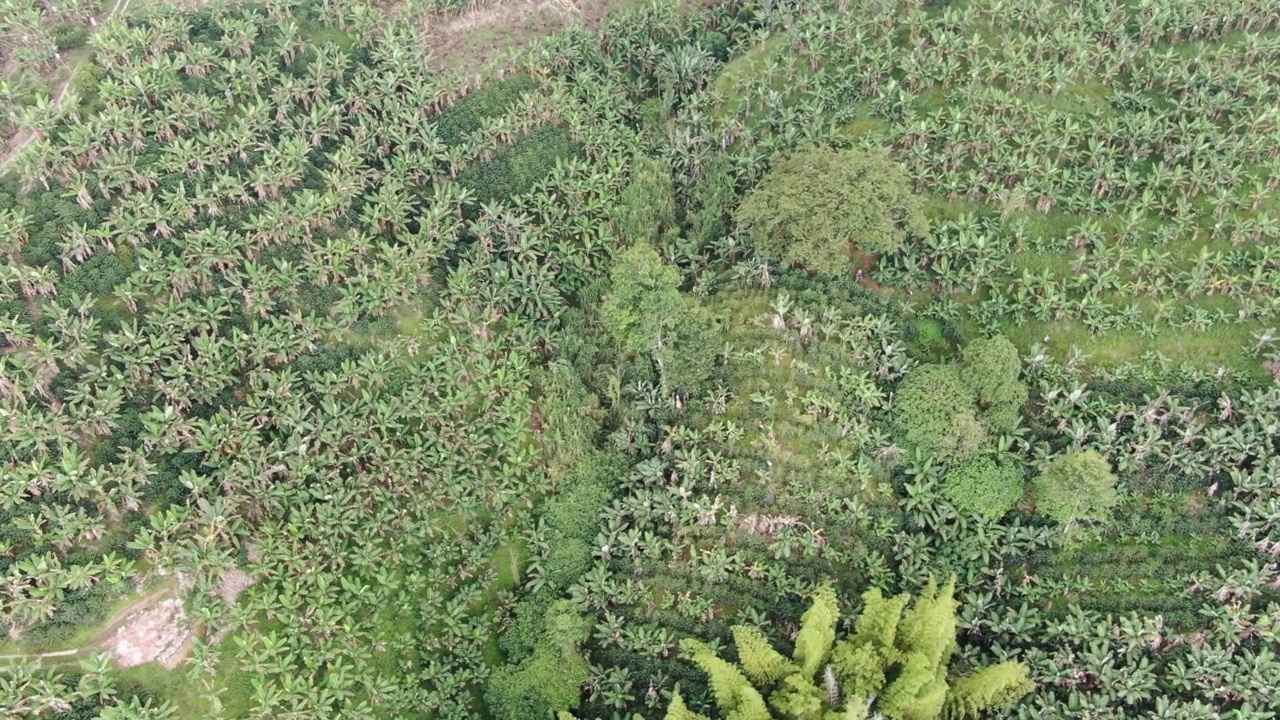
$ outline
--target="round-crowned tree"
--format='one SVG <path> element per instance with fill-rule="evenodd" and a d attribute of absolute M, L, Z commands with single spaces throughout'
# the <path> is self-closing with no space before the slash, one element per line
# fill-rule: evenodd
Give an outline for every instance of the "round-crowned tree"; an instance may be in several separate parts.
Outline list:
<path fill-rule="evenodd" d="M 820 273 L 838 274 L 846 270 L 852 250 L 870 254 L 891 253 L 909 236 L 924 236 L 929 230 L 920 197 L 915 194 L 905 169 L 882 151 L 837 151 L 820 147 L 801 152 L 777 163 L 739 208 L 735 217 L 739 226 L 749 231 L 761 254 Z"/>
<path fill-rule="evenodd" d="M 950 469 L 943 478 L 943 492 L 959 509 L 991 517 L 1001 517 L 1016 505 L 1024 493 L 1023 472 L 1017 459 L 1006 454 L 999 457 L 984 455 L 973 458 Z"/>
<path fill-rule="evenodd" d="M 1061 455 L 1053 459 L 1033 482 L 1037 510 L 1070 528 L 1083 521 L 1105 522 L 1110 519 L 1112 510 L 1119 500 L 1115 485 L 1116 479 L 1107 460 L 1094 450 L 1082 450 Z"/>
<path fill-rule="evenodd" d="M 1028 397 L 1027 386 L 1020 380 L 1021 366 L 1016 347 L 1007 339 L 1001 336 L 973 341 L 964 348 L 964 369 L 962 377 L 975 394 L 975 399 L 986 420 L 993 428 L 1004 430 L 1016 426 L 1019 414 Z"/>
<path fill-rule="evenodd" d="M 909 374 L 902 382 L 896 394 L 894 404 L 894 425 L 904 444 L 943 460 L 959 461 L 971 456 L 988 441 L 987 431 L 977 416 L 972 393 L 962 379 L 957 365 L 923 365 Z"/>

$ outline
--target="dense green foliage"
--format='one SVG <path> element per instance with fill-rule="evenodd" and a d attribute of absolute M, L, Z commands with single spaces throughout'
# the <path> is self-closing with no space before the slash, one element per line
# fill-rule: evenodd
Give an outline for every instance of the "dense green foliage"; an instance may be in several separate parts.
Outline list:
<path fill-rule="evenodd" d="M 1066 526 L 1085 521 L 1104 522 L 1110 519 L 1112 510 L 1118 501 L 1115 477 L 1107 460 L 1093 450 L 1084 450 L 1057 456 L 1045 466 L 1033 483 L 1037 509 Z"/>
<path fill-rule="evenodd" d="M 1020 699 L 1034 688 L 1024 665 L 1013 662 L 997 664 L 955 681 L 953 688 L 948 681 L 948 664 L 955 649 L 955 604 L 951 582 L 941 590 L 931 581 L 905 615 L 901 614 L 911 598 L 906 594 L 886 599 L 877 588 L 863 593 L 863 608 L 855 622 L 855 632 L 837 643 L 835 627 L 840 612 L 837 599 L 830 585 L 821 585 L 801 619 L 792 660 L 773 649 L 757 629 L 740 626 L 733 628 L 739 662 L 736 666 L 719 658 L 706 644 L 691 640 L 681 643 L 685 654 L 706 673 L 718 707 L 727 717 L 778 718 L 812 720 L 867 717 L 871 711 L 888 720 L 928 720 L 944 716 L 951 718 L 975 717 Z M 676 694 L 666 720 L 688 716 L 683 700 Z"/>
<path fill-rule="evenodd" d="M 965 346 L 962 366 L 960 371 L 962 380 L 974 394 L 977 406 L 986 420 L 997 430 L 1007 430 L 1017 426 L 1021 410 L 1028 398 L 1027 386 L 1020 381 L 1021 365 L 1017 350 L 1011 342 L 1002 336 L 987 339 L 979 339 Z"/>
<path fill-rule="evenodd" d="M 678 229 L 676 223 L 674 189 L 670 170 L 665 162 L 656 158 L 642 157 L 636 159 L 631 179 L 619 198 L 617 218 L 615 224 L 620 238 L 632 244 L 644 243 L 656 247 L 661 247 L 668 233 Z"/>
<path fill-rule="evenodd" d="M 761 254 L 820 272 L 838 274 L 846 267 L 849 254 L 854 251 L 875 255 L 896 251 L 909 236 L 924 236 L 929 232 L 920 197 L 915 195 L 905 170 L 881 152 L 840 152 L 819 148 L 799 153 L 776 164 L 738 209 L 735 218 L 740 226 L 751 232 Z"/>
<path fill-rule="evenodd" d="M 601 321 L 626 353 L 651 360 L 657 369 L 663 389 L 685 391 L 699 387 L 711 374 L 716 353 L 714 320 L 696 299 L 679 292 L 680 277 L 675 269 L 664 263 L 653 248 L 645 244 L 637 244 L 618 255 L 610 275 L 609 291 L 600 308 Z"/>
<path fill-rule="evenodd" d="M 926 454 L 944 459 L 960 461 L 972 455 L 989 442 L 990 432 L 975 405 L 973 394 L 962 377 L 961 368 L 957 365 L 930 365 L 922 367 L 909 375 L 899 388 L 894 406 L 895 424 L 904 442 Z"/>
<path fill-rule="evenodd" d="M 738 718 L 847 716 L 1060 718 L 1276 718 L 1280 415 L 1280 253 L 1274 252 L 1280 5 L 1248 0 L 1057 3 L 1050 0 L 651 3 L 538 41 L 460 79 L 437 71 L 440 20 L 421 11 L 466 10 L 458 0 L 414 0 L 390 13 L 370 2 L 217 4 L 195 11 L 146 6 L 92 27 L 82 3 L 13 1 L 0 16 L 0 53 L 18 75 L 1 85 L 3 132 L 24 138 L 0 182 L 0 655 L 70 650 L 70 654 L 0 664 L 0 711 L 5 717 L 206 718 Z M 113 666 L 114 610 L 152 588 L 182 596 L 189 642 L 178 668 Z M 85 47 L 59 61 L 55 27 L 90 26 Z"/>
<path fill-rule="evenodd" d="M 577 644 L 586 639 L 592 625 L 590 621 L 581 617 L 571 601 L 561 600 L 552 604 L 545 613 L 541 632 L 532 654 L 519 665 L 507 665 L 499 668 L 486 683 L 485 700 L 491 716 L 497 720 L 522 720 L 526 718 L 541 717 L 576 706 L 579 698 L 579 686 L 590 678 L 590 671 L 577 649 Z"/>
<path fill-rule="evenodd" d="M 997 518 L 1002 516 L 1014 507 L 1023 497 L 1024 489 L 1023 471 L 1017 458 L 1006 456 L 993 457 L 988 455 L 981 455 L 958 464 L 947 471 L 943 478 L 943 493 L 958 509 Z"/>
<path fill-rule="evenodd" d="M 969 458 L 982 448 L 988 447 L 999 433 L 1013 429 L 1018 423 L 1021 409 L 1028 397 L 1027 387 L 1019 378 L 1021 369 L 1016 350 L 1004 337 L 977 340 L 966 346 L 963 359 L 958 363 L 928 365 L 911 374 L 899 387 L 895 404 L 894 423 L 905 444 L 927 455 L 958 462 Z"/>

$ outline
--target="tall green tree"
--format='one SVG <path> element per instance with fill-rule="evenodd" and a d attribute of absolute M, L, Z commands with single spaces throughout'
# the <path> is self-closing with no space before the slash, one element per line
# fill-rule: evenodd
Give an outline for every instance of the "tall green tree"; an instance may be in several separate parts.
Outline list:
<path fill-rule="evenodd" d="M 543 633 L 531 656 L 516 665 L 504 665 L 495 669 L 486 683 L 484 696 L 491 716 L 497 720 L 522 720 L 568 710 L 578 705 L 581 685 L 590 678 L 590 669 L 576 647 L 590 634 L 591 622 L 578 613 L 571 601 L 561 600 L 552 604 L 545 614 Z"/>
<path fill-rule="evenodd" d="M 646 244 L 636 244 L 617 256 L 610 278 L 611 284 L 600 310 L 602 322 L 626 353 L 653 360 L 666 391 L 688 391 L 697 389 L 711 374 L 719 347 L 714 318 L 696 299 L 679 292 L 680 277 L 676 270 L 663 262 L 654 249 Z"/>
<path fill-rule="evenodd" d="M 819 146 L 779 161 L 740 206 L 735 217 L 739 226 L 749 231 L 761 254 L 819 273 L 838 274 L 847 270 L 850 253 L 882 254 L 896 251 L 909 236 L 924 236 L 929 232 L 921 199 L 914 192 L 906 171 L 883 151 L 837 151 Z"/>
<path fill-rule="evenodd" d="M 893 406 L 893 423 L 903 442 L 928 454 L 945 460 L 962 460 L 970 456 L 987 443 L 989 435 L 986 426 L 980 421 L 971 390 L 963 380 L 958 365 L 929 364 L 916 369 L 903 380 L 898 389 Z"/>
<path fill-rule="evenodd" d="M 1002 516 L 1015 506 L 1024 495 L 1024 482 L 1023 471 L 1019 459 L 1009 454 L 994 456 L 984 454 L 965 461 L 949 469 L 943 477 L 942 484 L 943 494 L 961 510 L 997 518 Z"/>
<path fill-rule="evenodd" d="M 964 347 L 962 379 L 975 395 L 976 403 L 989 424 L 994 428 L 1000 430 L 1011 428 L 1017 424 L 1018 415 L 1028 398 L 1027 386 L 1020 379 L 1021 365 L 1016 347 L 1002 335 L 973 341 Z"/>
<path fill-rule="evenodd" d="M 1105 522 L 1110 520 L 1112 510 L 1118 502 L 1118 494 L 1115 487 L 1116 479 L 1107 460 L 1094 450 L 1081 450 L 1060 455 L 1048 463 L 1032 484 L 1037 509 L 1060 523 L 1069 531 L 1083 522 Z"/>
<path fill-rule="evenodd" d="M 900 384 L 894 405 L 894 424 L 903 442 L 928 454 L 947 461 L 963 461 L 984 447 L 995 434 L 1015 427 L 1028 395 L 1026 386 L 1020 378 L 1021 368 L 1016 349 L 1006 338 L 997 336 L 968 344 L 960 363 L 924 365 L 909 374 Z"/>

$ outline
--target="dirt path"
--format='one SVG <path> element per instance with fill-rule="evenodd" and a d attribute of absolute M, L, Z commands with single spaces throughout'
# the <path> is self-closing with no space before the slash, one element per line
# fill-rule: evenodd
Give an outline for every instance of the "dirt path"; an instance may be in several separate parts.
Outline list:
<path fill-rule="evenodd" d="M 0 660 L 27 660 L 74 656 L 82 650 L 78 648 L 54 652 L 37 654 L 0 655 Z"/>
<path fill-rule="evenodd" d="M 176 596 L 175 583 L 170 582 L 119 609 L 101 625 L 101 629 L 79 647 L 52 652 L 42 653 L 0 655 L 0 660 L 7 661 L 35 660 L 64 658 L 71 660 L 84 653 L 107 651 L 117 658 L 116 645 L 121 641 L 132 643 L 135 648 L 139 645 L 134 636 L 140 634 L 131 627 L 140 624 L 136 621 L 152 610 L 167 603 L 182 603 Z M 168 605 L 166 612 L 173 616 L 172 605 Z M 142 632 L 155 633 L 155 628 L 151 627 Z"/>

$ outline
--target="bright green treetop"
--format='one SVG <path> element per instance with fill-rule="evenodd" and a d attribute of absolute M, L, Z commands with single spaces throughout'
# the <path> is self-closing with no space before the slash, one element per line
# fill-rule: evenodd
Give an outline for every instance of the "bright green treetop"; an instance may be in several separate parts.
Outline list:
<path fill-rule="evenodd" d="M 1033 482 L 1037 509 L 1069 528 L 1081 521 L 1107 522 L 1110 518 L 1112 510 L 1119 500 L 1115 487 L 1116 479 L 1107 460 L 1094 450 L 1082 450 L 1061 455 L 1053 459 Z"/>
<path fill-rule="evenodd" d="M 1017 700 L 1034 689 L 1034 683 L 1029 679 L 1027 667 L 1023 663 L 1005 662 L 983 668 L 952 683 L 944 708 L 944 716 L 949 720 L 977 720 L 986 708 L 1001 707 Z"/>
<path fill-rule="evenodd" d="M 764 706 L 764 702 L 740 668 L 718 657 L 707 645 L 692 639 L 686 639 L 679 644 L 685 657 L 695 663 L 707 674 L 711 691 L 719 707 L 731 716 L 735 713 L 757 714 Z M 768 718 L 767 708 L 763 718 Z"/>
<path fill-rule="evenodd" d="M 1024 493 L 1024 479 L 1020 459 L 1007 454 L 996 457 L 982 455 L 968 460 L 948 470 L 942 481 L 944 495 L 962 510 L 996 518 L 1001 517 L 1016 505 Z"/>
<path fill-rule="evenodd" d="M 839 618 L 839 605 L 833 588 L 829 585 L 823 585 L 815 593 L 811 606 L 802 616 L 800 629 L 797 635 L 794 655 L 803 675 L 812 676 L 827 660 L 835 639 L 835 625 Z"/>
<path fill-rule="evenodd" d="M 908 609 L 909 595 L 886 598 L 875 588 L 863 594 L 864 608 L 855 623 L 855 634 L 833 643 L 839 610 L 834 592 L 828 584 L 817 591 L 810 609 L 803 615 L 793 659 L 789 660 L 766 644 L 761 633 L 750 628 L 734 628 L 741 668 L 719 658 L 705 644 L 688 639 L 680 644 L 685 655 L 705 671 L 718 708 L 728 720 L 862 720 L 872 711 L 889 720 L 933 720 L 937 718 L 974 718 L 987 711 L 1015 702 L 1033 688 L 1021 663 L 1006 663 L 957 681 L 953 687 L 947 680 L 947 667 L 955 649 L 956 609 L 954 578 L 940 588 L 932 580 Z M 673 699 L 667 720 L 696 718 L 678 697 Z"/>
<path fill-rule="evenodd" d="M 755 628 L 746 626 L 734 626 L 732 630 L 742 669 L 753 683 L 761 685 L 770 685 L 799 670 L 795 663 L 773 648 L 760 631 Z"/>

